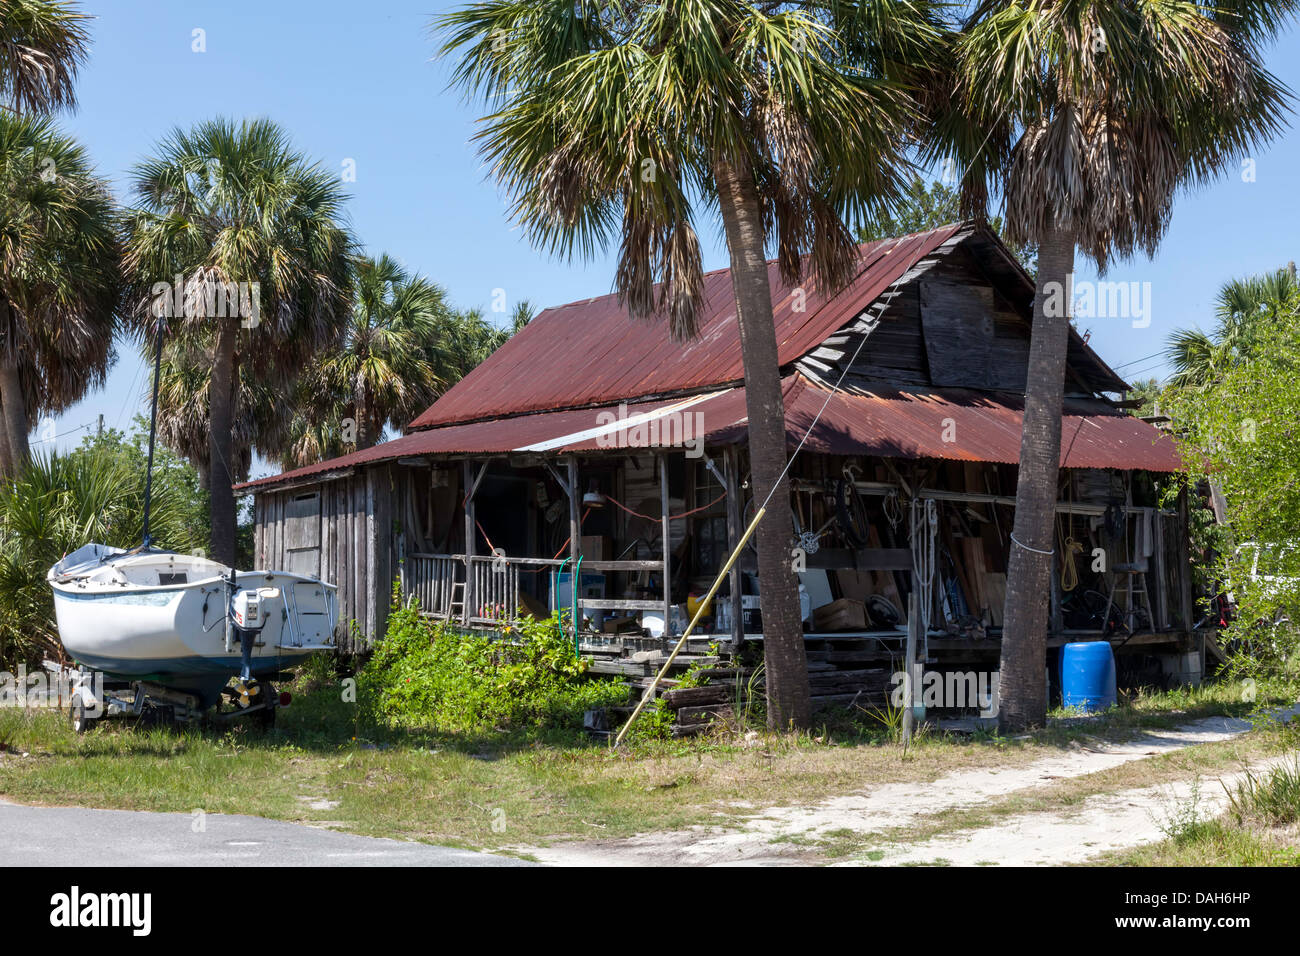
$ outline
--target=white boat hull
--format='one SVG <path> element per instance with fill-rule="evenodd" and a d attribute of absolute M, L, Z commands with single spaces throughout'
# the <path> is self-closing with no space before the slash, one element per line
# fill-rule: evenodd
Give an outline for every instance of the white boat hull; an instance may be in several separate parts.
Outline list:
<path fill-rule="evenodd" d="M 80 664 L 114 678 L 149 681 L 194 692 L 211 702 L 227 680 L 241 670 L 241 649 L 237 642 L 227 650 L 225 625 L 230 572 L 202 558 L 158 552 L 130 556 L 111 548 L 85 557 L 86 547 L 53 567 L 49 575 L 60 636 L 66 652 Z M 331 649 L 338 610 L 335 588 L 310 577 L 284 572 L 255 571 L 236 573 L 236 589 L 272 589 L 279 593 L 264 600 L 264 623 L 250 655 L 253 676 L 266 676 L 294 667 L 314 652 Z"/>

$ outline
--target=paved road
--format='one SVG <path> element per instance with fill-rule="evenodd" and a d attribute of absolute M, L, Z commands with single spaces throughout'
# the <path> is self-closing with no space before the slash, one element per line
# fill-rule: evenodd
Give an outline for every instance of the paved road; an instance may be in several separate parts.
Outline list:
<path fill-rule="evenodd" d="M 227 865 L 242 863 L 287 866 L 505 866 L 528 865 L 518 859 L 458 849 L 353 835 L 287 822 L 240 815 L 206 814 L 200 832 L 195 832 L 196 819 L 192 814 L 54 807 L 30 807 L 0 801 L 0 867 L 13 865 L 168 866 Z"/>

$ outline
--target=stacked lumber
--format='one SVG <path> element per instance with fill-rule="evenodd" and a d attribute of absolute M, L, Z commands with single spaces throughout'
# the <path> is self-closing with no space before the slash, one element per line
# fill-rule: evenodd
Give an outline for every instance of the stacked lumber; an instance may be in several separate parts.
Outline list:
<path fill-rule="evenodd" d="M 711 729 L 716 721 L 730 719 L 734 712 L 733 703 L 736 698 L 736 688 L 734 684 L 720 683 L 694 687 L 668 689 L 659 696 L 674 714 L 672 729 L 673 736 L 684 736 L 699 733 Z"/>
<path fill-rule="evenodd" d="M 811 700 L 814 710 L 832 706 L 854 704 L 868 709 L 884 707 L 892 690 L 892 669 L 887 666 L 866 669 L 809 671 Z"/>

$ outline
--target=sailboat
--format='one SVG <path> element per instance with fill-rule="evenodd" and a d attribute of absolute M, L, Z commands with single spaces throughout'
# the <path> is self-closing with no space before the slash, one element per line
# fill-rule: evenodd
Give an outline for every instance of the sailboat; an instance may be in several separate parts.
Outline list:
<path fill-rule="evenodd" d="M 112 678 L 153 683 L 198 695 L 202 707 L 216 703 L 221 690 L 232 677 L 264 681 L 303 662 L 309 654 L 334 648 L 333 632 L 338 616 L 336 588 L 311 577 L 279 571 L 237 571 L 203 557 L 147 548 L 129 550 L 90 543 L 68 555 L 51 568 L 46 578 L 53 590 L 57 624 L 64 649 L 77 663 Z M 247 617 L 250 600 L 256 605 L 256 618 Z"/>
<path fill-rule="evenodd" d="M 66 555 L 48 570 L 60 639 L 67 654 L 75 661 L 73 719 L 76 725 L 79 712 L 143 713 L 151 698 L 176 718 L 191 718 L 222 700 L 223 690 L 241 709 L 274 714 L 269 681 L 317 652 L 332 650 L 338 615 L 337 588 L 314 577 L 274 570 L 239 571 L 199 555 L 177 553 L 154 547 L 149 531 L 153 464 L 157 424 L 158 381 L 163 331 L 160 317 L 155 350 L 153 397 L 141 545 L 129 550 L 91 542 Z M 102 701 L 85 678 L 93 673 L 128 687 L 128 694 Z"/>

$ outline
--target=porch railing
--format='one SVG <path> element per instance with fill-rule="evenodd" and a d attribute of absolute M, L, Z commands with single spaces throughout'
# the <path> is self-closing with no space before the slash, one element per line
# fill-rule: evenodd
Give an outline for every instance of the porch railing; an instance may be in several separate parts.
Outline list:
<path fill-rule="evenodd" d="M 415 553 L 406 555 L 403 570 L 403 597 L 415 596 L 422 612 L 428 616 L 445 620 L 451 616 L 453 602 L 456 597 L 456 584 L 464 581 L 464 562 L 450 555 Z"/>
<path fill-rule="evenodd" d="M 522 579 L 541 576 L 539 591 L 545 595 L 550 593 L 550 572 L 566 563 L 557 559 L 507 557 L 494 555 L 476 556 L 414 553 L 406 556 L 403 587 L 405 594 L 415 596 L 423 613 L 437 619 L 454 620 L 466 625 L 491 625 L 515 619 L 518 611 Z"/>

